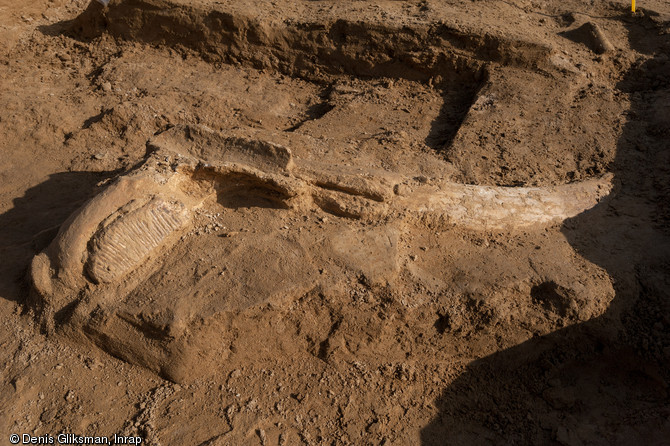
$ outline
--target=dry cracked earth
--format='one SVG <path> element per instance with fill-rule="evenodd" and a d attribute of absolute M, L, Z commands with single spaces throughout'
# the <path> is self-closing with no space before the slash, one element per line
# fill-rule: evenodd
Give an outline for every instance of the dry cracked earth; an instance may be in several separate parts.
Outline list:
<path fill-rule="evenodd" d="M 666 1 L 639 1 L 636 14 L 624 1 L 248 0 L 112 0 L 105 6 L 96 0 L 41 0 L 25 3 L 0 0 L 0 440 L 8 445 L 11 433 L 46 438 L 62 433 L 89 436 L 131 435 L 150 445 L 403 445 L 520 444 L 591 445 L 670 444 L 670 6 Z"/>

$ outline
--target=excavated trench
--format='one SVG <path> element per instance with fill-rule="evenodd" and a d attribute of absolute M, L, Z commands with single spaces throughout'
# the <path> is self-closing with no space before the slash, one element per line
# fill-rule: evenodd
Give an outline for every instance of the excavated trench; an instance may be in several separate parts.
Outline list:
<path fill-rule="evenodd" d="M 128 0 L 111 2 L 106 9 L 96 2 L 68 26 L 73 37 L 88 40 L 104 35 L 150 47 L 168 49 L 174 58 L 196 56 L 212 67 L 233 67 L 283 77 L 296 84 L 296 91 L 318 89 L 319 100 L 308 105 L 297 118 L 279 127 L 269 127 L 266 121 L 260 126 L 283 132 L 295 132 L 329 140 L 330 149 L 351 160 L 352 164 L 370 164 L 370 156 L 379 162 L 378 167 L 392 171 L 403 169 L 428 177 L 446 177 L 462 183 L 507 186 L 543 186 L 569 183 L 603 175 L 614 158 L 614 149 L 619 130 L 616 126 L 594 133 L 585 119 L 595 113 L 614 123 L 624 107 L 608 94 L 608 85 L 594 85 L 589 73 L 592 54 L 585 53 L 570 61 L 548 43 L 440 22 L 379 20 L 362 22 L 350 19 L 351 14 L 314 12 L 310 14 L 290 13 L 279 20 L 269 12 L 247 17 L 243 8 L 200 2 Z M 272 90 L 267 86 L 249 101 L 260 103 Z M 310 1 L 298 6 L 316 9 Z M 552 115 L 546 112 L 553 107 L 558 111 Z M 241 98 L 250 90 L 238 92 Z"/>
<path fill-rule="evenodd" d="M 107 9 L 94 2 L 73 24 L 72 31 L 80 37 L 91 38 L 106 32 L 116 37 L 147 43 L 194 50 L 210 61 L 245 65 L 258 69 L 278 71 L 284 74 L 317 81 L 326 79 L 330 76 L 350 75 L 368 78 L 399 78 L 423 82 L 439 77 L 445 81 L 463 80 L 471 84 L 480 67 L 467 52 L 480 52 L 483 61 L 504 59 L 503 50 L 482 51 L 495 45 L 479 42 L 475 43 L 471 37 L 451 35 L 446 28 L 412 27 L 395 28 L 367 23 L 357 23 L 339 19 L 332 23 L 266 22 L 235 14 L 191 7 L 177 3 L 149 1 L 112 2 Z"/>
<path fill-rule="evenodd" d="M 281 22 L 267 18 L 251 18 L 239 13 L 219 11 L 202 5 L 165 1 L 112 1 L 107 8 L 95 2 L 72 24 L 70 32 L 79 38 L 90 39 L 106 33 L 117 38 L 185 51 L 194 51 L 209 63 L 247 67 L 265 72 L 276 73 L 320 85 L 323 102 L 311 105 L 305 112 L 302 120 L 283 129 L 290 132 L 297 131 L 307 122 L 320 119 L 350 99 L 351 94 L 383 80 L 386 87 L 395 80 L 405 82 L 410 100 L 395 106 L 409 113 L 408 120 L 415 119 L 412 112 L 420 108 L 421 102 L 410 96 L 418 96 L 412 83 L 424 86 L 441 97 L 443 102 L 428 128 L 419 137 L 422 144 L 445 155 L 472 105 L 476 102 L 479 90 L 486 84 L 492 64 L 525 69 L 552 70 L 549 48 L 540 44 L 485 35 L 470 34 L 443 24 L 430 25 L 419 23 L 412 25 L 377 24 L 334 18 L 329 21 L 312 22 L 288 19 Z M 354 125 L 357 115 L 349 114 Z M 367 98 L 370 103 L 376 98 Z"/>

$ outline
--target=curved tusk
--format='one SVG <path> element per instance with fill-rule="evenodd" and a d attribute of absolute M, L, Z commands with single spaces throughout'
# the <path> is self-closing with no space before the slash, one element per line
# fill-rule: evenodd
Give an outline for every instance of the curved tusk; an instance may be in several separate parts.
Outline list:
<path fill-rule="evenodd" d="M 427 192 L 422 191 L 412 195 L 404 200 L 404 206 L 419 213 L 432 215 L 455 225 L 469 229 L 478 230 L 484 229 L 494 230 L 524 228 L 532 226 L 554 224 L 575 216 L 593 207 L 611 192 L 613 175 L 609 174 L 601 177 L 580 182 L 552 187 L 505 187 L 464 185 L 452 183 L 445 184 L 440 190 Z"/>

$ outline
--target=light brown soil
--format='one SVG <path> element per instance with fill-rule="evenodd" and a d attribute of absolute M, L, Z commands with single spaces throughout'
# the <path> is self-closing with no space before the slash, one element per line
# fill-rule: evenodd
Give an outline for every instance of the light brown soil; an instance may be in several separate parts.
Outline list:
<path fill-rule="evenodd" d="M 22 3 L 0 0 L 0 342 L 0 442 L 7 442 L 10 434 L 140 435 L 148 444 L 668 444 L 670 423 L 670 7 L 663 1 L 638 2 L 639 12 L 631 16 L 627 2 L 540 1 L 250 1 L 113 0 L 107 9 L 95 2 L 55 0 Z M 196 358 L 188 356 L 178 374 L 111 337 L 125 335 L 73 325 L 74 305 L 52 316 L 34 300 L 30 262 L 53 241 L 70 214 L 147 160 L 153 139 L 180 125 L 202 126 L 222 135 L 236 133 L 272 135 L 305 163 L 386 173 L 407 178 L 396 193 L 449 182 L 474 185 L 548 188 L 615 174 L 612 194 L 591 209 L 561 223 L 509 229 L 466 228 L 453 221 L 406 214 L 362 217 L 323 205 L 291 210 L 244 185 L 227 185 L 201 207 L 184 237 L 137 273 L 147 275 L 113 308 L 135 328 L 122 333 L 159 350 L 170 344 L 172 326 L 201 327 Z M 72 301 L 84 309 L 92 283 Z"/>

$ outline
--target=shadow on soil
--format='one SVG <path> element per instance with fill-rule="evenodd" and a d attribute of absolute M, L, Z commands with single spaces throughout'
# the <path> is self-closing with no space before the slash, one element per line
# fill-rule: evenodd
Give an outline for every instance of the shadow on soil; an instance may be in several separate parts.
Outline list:
<path fill-rule="evenodd" d="M 628 23 L 632 47 L 652 57 L 640 66 L 633 68 L 616 87 L 631 96 L 631 108 L 619 143 L 614 167 L 615 188 L 610 197 L 591 210 L 565 222 L 562 232 L 578 254 L 604 268 L 613 279 L 616 297 L 607 312 L 596 319 L 557 331 L 473 362 L 460 377 L 447 388 L 436 403 L 439 415 L 421 431 L 422 445 L 481 444 L 556 444 L 571 445 L 594 444 L 667 444 L 670 434 L 670 245 L 670 116 L 661 112 L 670 100 L 667 80 L 670 76 L 670 37 L 645 30 L 639 19 Z"/>
<path fill-rule="evenodd" d="M 435 120 L 431 123 L 431 127 L 428 135 L 425 140 L 426 145 L 441 154 L 451 146 L 469 110 L 472 106 L 477 97 L 477 93 L 481 85 L 474 83 L 461 85 L 456 88 L 445 89 L 442 93 L 444 102 Z"/>
<path fill-rule="evenodd" d="M 96 192 L 96 184 L 114 174 L 110 172 L 99 173 L 93 172 L 64 172 L 51 175 L 46 181 L 27 190 L 23 196 L 13 200 L 13 207 L 0 216 L 0 257 L 2 261 L 0 268 L 0 297 L 8 300 L 19 301 L 26 295 L 23 289 L 27 285 L 24 279 L 33 256 L 46 247 L 55 236 L 61 224 L 79 207 Z"/>

